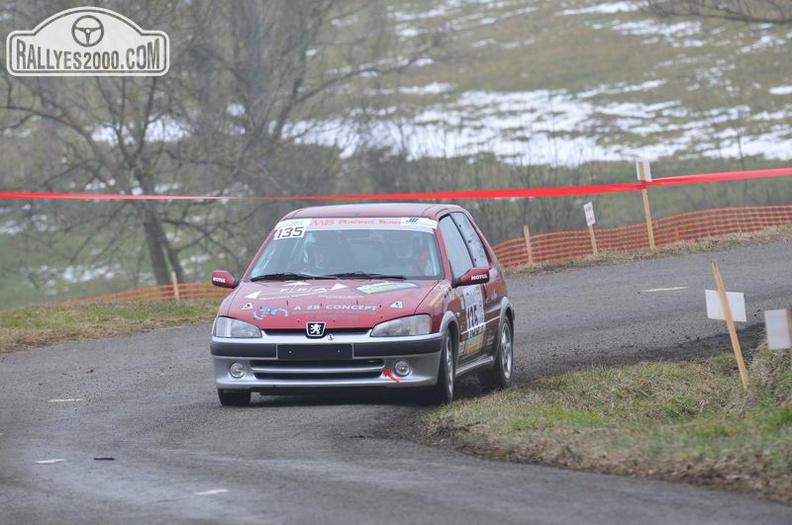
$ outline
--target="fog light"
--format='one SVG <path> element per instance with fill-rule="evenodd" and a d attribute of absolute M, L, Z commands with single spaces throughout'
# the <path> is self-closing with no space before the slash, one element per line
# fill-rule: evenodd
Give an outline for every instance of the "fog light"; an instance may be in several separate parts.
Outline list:
<path fill-rule="evenodd" d="M 393 367 L 394 373 L 398 376 L 405 377 L 412 373 L 412 366 L 408 361 L 404 360 L 396 361 Z"/>
<path fill-rule="evenodd" d="M 244 376 L 245 372 L 245 366 L 241 363 L 235 362 L 230 365 L 229 370 L 230 375 L 234 378 L 238 379 Z"/>

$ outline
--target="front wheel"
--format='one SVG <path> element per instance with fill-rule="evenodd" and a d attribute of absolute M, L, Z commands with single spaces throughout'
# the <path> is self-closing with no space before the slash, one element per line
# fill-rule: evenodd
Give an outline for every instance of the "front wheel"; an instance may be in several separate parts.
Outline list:
<path fill-rule="evenodd" d="M 222 406 L 245 406 L 250 403 L 251 393 L 244 391 L 238 391 L 218 390 L 218 396 Z"/>
<path fill-rule="evenodd" d="M 438 372 L 438 376 L 436 385 L 430 388 L 428 399 L 430 403 L 438 405 L 447 404 L 452 402 L 454 395 L 455 369 L 455 352 L 456 346 L 454 336 L 451 329 L 447 329 L 444 335 L 441 352 L 441 360 Z"/>
<path fill-rule="evenodd" d="M 487 392 L 497 389 L 504 389 L 511 386 L 513 371 L 513 327 L 510 319 L 506 317 L 501 328 L 496 357 L 493 368 L 479 372 L 479 380 L 483 389 Z"/>

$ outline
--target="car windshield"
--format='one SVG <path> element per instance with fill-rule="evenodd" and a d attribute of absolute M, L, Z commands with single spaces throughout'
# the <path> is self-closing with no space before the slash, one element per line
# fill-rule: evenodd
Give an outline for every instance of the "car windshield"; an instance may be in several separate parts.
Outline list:
<path fill-rule="evenodd" d="M 435 234 L 436 222 L 426 219 L 404 218 L 357 218 L 353 219 L 297 219 L 282 221 L 276 225 L 273 235 L 254 265 L 250 276 L 251 280 L 288 280 L 314 278 L 377 279 L 438 279 L 442 277 L 443 271 Z"/>

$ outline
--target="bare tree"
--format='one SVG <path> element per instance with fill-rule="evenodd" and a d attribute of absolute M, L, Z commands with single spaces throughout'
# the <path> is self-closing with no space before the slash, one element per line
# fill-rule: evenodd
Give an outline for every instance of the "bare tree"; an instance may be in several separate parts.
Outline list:
<path fill-rule="evenodd" d="M 644 0 L 644 4 L 650 12 L 663 17 L 680 16 L 716 18 L 737 21 L 755 23 L 788 24 L 792 23 L 792 0 Z"/>
<path fill-rule="evenodd" d="M 166 30 L 172 42 L 171 71 L 161 78 L 11 78 L 3 66 L 0 133 L 22 136 L 37 126 L 49 147 L 46 162 L 50 167 L 35 179 L 38 188 L 130 194 L 193 193 L 216 195 L 247 193 L 285 195 L 318 192 L 329 194 L 339 155 L 331 148 L 311 147 L 312 133 L 337 115 L 350 113 L 344 93 L 358 91 L 367 77 L 383 77 L 405 69 L 438 44 L 437 31 L 402 44 L 388 28 L 386 2 L 379 0 L 224 1 L 199 1 L 125 4 L 119 10 L 144 27 Z M 239 207 L 235 213 L 202 203 L 130 201 L 105 208 L 83 235 L 95 239 L 113 227 L 127 232 L 132 224 L 143 237 L 150 265 L 159 284 L 169 283 L 171 271 L 184 280 L 183 254 L 202 245 L 233 255 L 240 247 L 231 240 L 239 222 L 253 221 L 262 232 L 279 212 L 277 206 Z M 2 23 L 11 27 L 32 27 L 45 17 L 44 7 L 14 2 L 5 6 Z M 121 240 L 118 235 L 104 235 L 106 245 L 118 246 Z"/>

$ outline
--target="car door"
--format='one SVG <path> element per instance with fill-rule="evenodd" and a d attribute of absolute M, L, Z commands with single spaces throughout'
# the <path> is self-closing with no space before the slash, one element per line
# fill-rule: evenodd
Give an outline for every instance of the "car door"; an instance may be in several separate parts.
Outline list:
<path fill-rule="evenodd" d="M 456 310 L 460 330 L 458 360 L 459 365 L 475 359 L 484 349 L 486 325 L 485 319 L 484 290 L 481 284 L 466 285 L 454 288 L 455 299 L 451 304 Z M 451 268 L 452 278 L 457 279 L 474 266 L 474 260 L 461 233 L 454 219 L 450 215 L 440 219 L 439 226 L 445 249 Z"/>
<path fill-rule="evenodd" d="M 484 323 L 484 339 L 483 344 L 485 349 L 494 348 L 493 344 L 497 339 L 498 330 L 500 322 L 501 308 L 500 299 L 502 295 L 498 292 L 497 269 L 488 256 L 487 251 L 477 229 L 466 214 L 459 212 L 454 212 L 452 217 L 462 236 L 471 255 L 475 268 L 487 268 L 490 272 L 490 281 L 481 285 Z"/>

